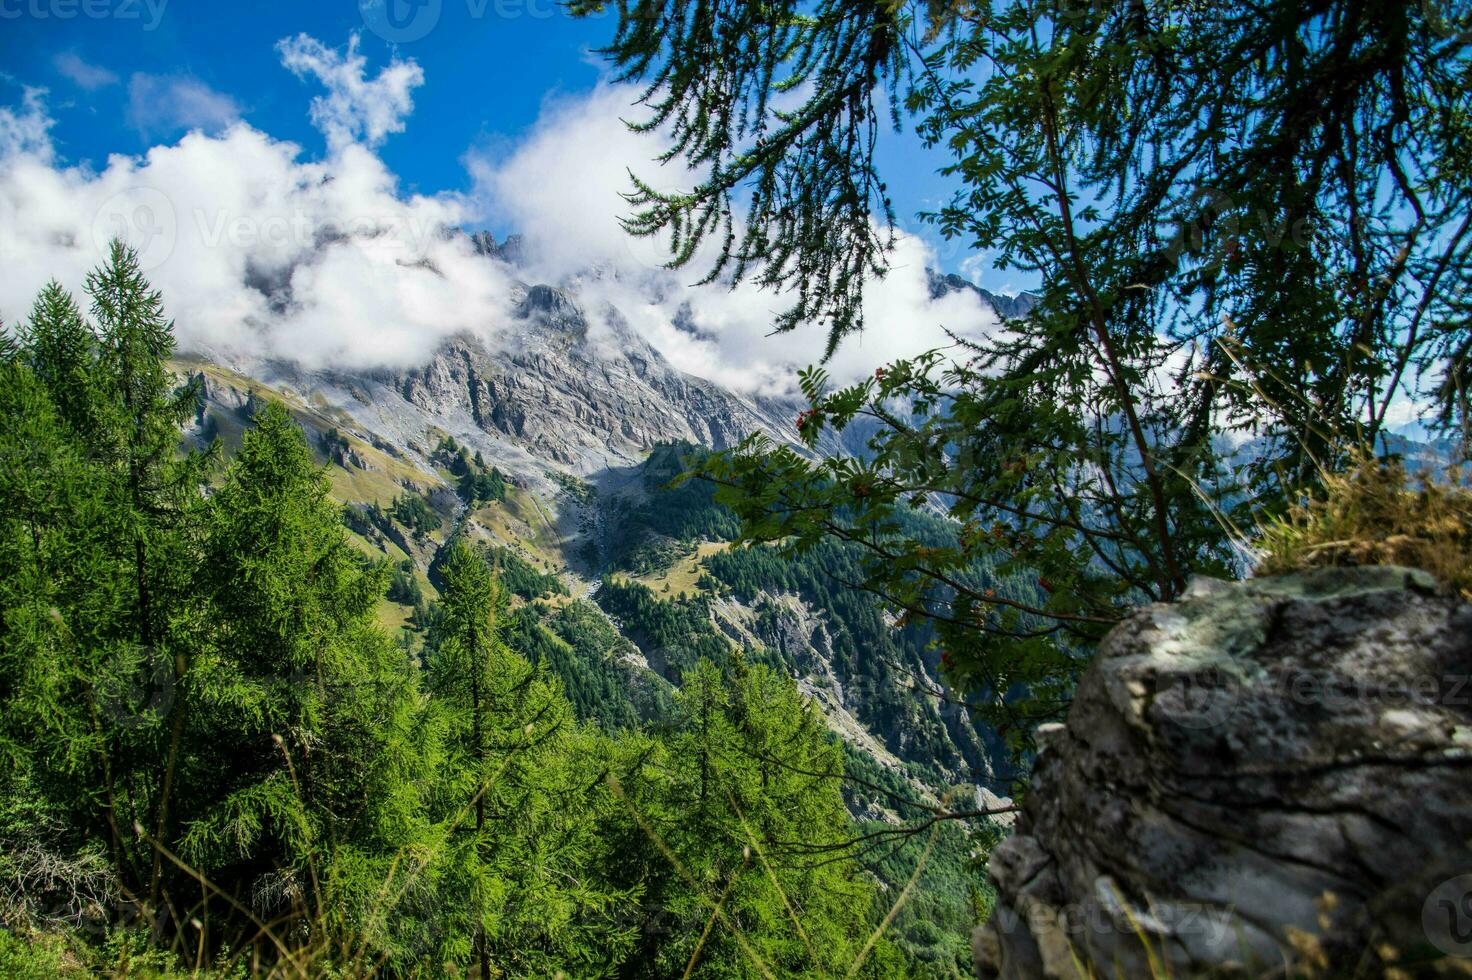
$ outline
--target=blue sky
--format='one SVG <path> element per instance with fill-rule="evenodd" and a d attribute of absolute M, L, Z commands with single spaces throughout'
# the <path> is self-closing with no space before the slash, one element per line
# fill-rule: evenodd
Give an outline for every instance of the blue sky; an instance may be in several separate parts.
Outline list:
<path fill-rule="evenodd" d="M 118 0 L 98 6 L 111 16 L 59 18 L 55 0 L 5 0 L 0 9 L 28 14 L 2 23 L 0 64 L 13 81 L 6 96 L 14 100 L 17 82 L 50 88 L 57 122 L 53 135 L 61 153 L 69 159 L 100 162 L 111 152 L 138 153 L 164 138 L 180 136 L 185 125 L 138 127 L 128 114 L 130 79 L 136 74 L 191 79 L 236 103 L 243 118 L 258 128 L 320 153 L 323 139 L 308 122 L 306 107 L 311 90 L 282 66 L 274 45 L 280 40 L 303 32 L 329 45 L 342 45 L 357 31 L 370 65 L 387 61 L 395 48 L 369 30 L 355 0 L 317 2 L 169 0 L 158 14 L 143 1 Z M 452 0 L 442 6 L 437 25 L 422 38 L 396 47 L 399 56 L 416 60 L 424 69 L 427 81 L 417 92 L 410 130 L 384 147 L 381 154 L 405 182 L 406 189 L 430 192 L 464 186 L 466 176 L 459 157 L 474 143 L 513 138 L 533 122 L 546 93 L 587 90 L 596 82 L 600 70 L 588 51 L 609 36 L 610 20 L 576 21 L 543 0 L 520 4 L 486 2 L 475 18 L 468 0 Z M 118 79 L 87 91 L 64 71 L 74 60 Z"/>
<path fill-rule="evenodd" d="M 307 118 L 306 106 L 313 89 L 284 68 L 275 47 L 281 39 L 304 33 L 330 46 L 342 46 L 354 32 L 371 68 L 396 56 L 418 62 L 426 75 L 405 132 L 386 141 L 378 152 L 411 193 L 462 190 L 469 184 L 462 157 L 472 146 L 493 152 L 516 141 L 537 118 L 546 98 L 591 90 L 605 70 L 593 50 L 612 38 L 614 14 L 579 20 L 567 16 L 553 0 L 364 0 L 365 9 L 355 0 L 234 0 L 0 0 L 0 71 L 8 78 L 0 93 L 0 104 L 18 101 L 22 86 L 45 87 L 55 122 L 51 134 L 60 159 L 100 166 L 111 153 L 136 154 L 232 110 L 254 127 L 321 154 L 324 140 Z M 913 216 L 944 197 L 947 185 L 934 174 L 940 158 L 908 133 L 887 138 L 882 159 L 904 225 L 942 246 Z M 953 272 L 966 254 L 951 245 L 939 248 L 941 261 Z M 174 114 L 165 105 L 140 113 L 138 103 L 158 103 L 172 97 L 187 104 Z"/>
<path fill-rule="evenodd" d="M 613 36 L 612 15 L 574 21 L 550 0 L 366 0 L 205 2 L 201 0 L 0 0 L 0 265 L 0 317 L 13 321 L 50 277 L 76 290 L 115 235 L 133 243 L 173 315 L 182 347 L 242 364 L 265 355 L 340 367 L 414 364 L 456 331 L 473 331 L 493 342 L 503 335 L 520 280 L 551 282 L 576 288 L 588 309 L 616 309 L 623 322 L 683 370 L 747 391 L 784 392 L 823 349 L 822 325 L 772 339 L 771 324 L 786 300 L 746 284 L 691 286 L 710 267 L 665 271 L 657 245 L 629 240 L 619 228 L 630 169 L 665 189 L 689 184 L 653 165 L 659 139 L 629 133 L 619 116 L 638 116 L 634 87 L 615 85 L 594 50 Z M 1015 282 L 982 266 L 962 245 L 942 242 L 914 214 L 939 205 L 948 187 L 934 172 L 943 160 L 908 134 L 890 134 L 880 149 L 902 232 L 888 276 L 865 287 L 871 329 L 845 343 L 828 367 L 841 381 L 866 376 L 881 364 L 949 343 L 949 331 L 976 334 L 996 321 L 972 296 L 929 297 L 926 269 L 964 272 L 992 290 L 1011 291 Z M 517 270 L 488 270 L 465 242 L 441 234 L 456 226 L 527 234 L 526 260 Z"/>

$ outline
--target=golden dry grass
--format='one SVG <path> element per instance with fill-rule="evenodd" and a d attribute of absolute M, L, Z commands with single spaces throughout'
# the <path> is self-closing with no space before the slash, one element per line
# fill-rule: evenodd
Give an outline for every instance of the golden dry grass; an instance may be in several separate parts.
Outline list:
<path fill-rule="evenodd" d="M 1263 555 L 1258 574 L 1275 574 L 1319 567 L 1375 565 L 1398 565 L 1422 569 L 1462 595 L 1472 599 L 1472 493 L 1455 470 L 1444 479 L 1421 478 L 1413 488 L 1400 461 L 1361 457 L 1347 472 L 1326 476 L 1322 493 L 1260 530 L 1257 544 Z"/>

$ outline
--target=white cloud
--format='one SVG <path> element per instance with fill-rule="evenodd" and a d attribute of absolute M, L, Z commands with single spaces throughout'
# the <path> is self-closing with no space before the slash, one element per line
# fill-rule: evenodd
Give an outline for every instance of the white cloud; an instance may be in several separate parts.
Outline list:
<path fill-rule="evenodd" d="M 980 283 L 991 264 L 985 255 L 974 254 L 967 257 L 960 262 L 960 271 L 963 276 L 974 282 Z"/>
<path fill-rule="evenodd" d="M 421 364 L 445 338 L 465 330 L 490 340 L 511 322 L 512 271 L 474 255 L 465 237 L 443 232 L 490 216 L 526 234 L 532 267 L 516 276 L 574 287 L 594 324 L 594 340 L 616 344 L 619 334 L 605 328 L 610 305 L 641 336 L 683 371 L 750 392 L 790 392 L 796 368 L 815 362 L 826 339 L 818 326 L 771 338 L 773 316 L 788 300 L 750 285 L 688 287 L 701 269 L 664 270 L 659 244 L 629 240 L 619 225 L 630 168 L 656 184 L 689 182 L 657 179 L 657 140 L 628 132 L 618 118 L 629 113 L 633 90 L 605 84 L 583 97 L 550 101 L 530 133 L 498 157 L 467 155 L 477 194 L 407 195 L 372 147 L 402 127 L 422 74 L 412 62 L 394 61 L 370 80 L 354 40 L 342 54 L 300 35 L 277 46 L 287 68 L 322 81 L 329 92 L 313 102 L 312 115 L 329 140 L 325 159 L 305 160 L 300 148 L 233 119 L 236 110 L 214 113 L 216 127 L 201 127 L 140 157 L 112 156 L 100 170 L 58 165 L 50 147 L 44 93 L 29 89 L 20 108 L 0 110 L 0 263 L 0 310 L 9 320 L 25 313 L 39 288 L 53 275 L 76 291 L 115 232 L 139 246 L 151 280 L 162 290 L 183 348 L 243 361 L 266 356 L 346 369 Z M 840 381 L 867 375 L 880 363 L 949 343 L 945 329 L 972 335 L 995 328 L 995 318 L 968 292 L 930 299 L 926 273 L 936 258 L 922 239 L 901 233 L 890 275 L 866 287 L 869 330 L 843 343 L 829 368 Z"/>
<path fill-rule="evenodd" d="M 90 92 L 119 83 L 118 75 L 105 67 L 93 65 L 87 62 L 74 52 L 66 51 L 55 55 L 52 60 L 53 67 L 62 75 L 79 87 Z"/>
<path fill-rule="evenodd" d="M 186 130 L 199 130 L 211 133 L 222 130 L 240 118 L 241 111 L 235 100 L 188 75 L 173 75 L 165 76 L 136 73 L 129 80 L 128 122 L 146 138 L 168 136 Z"/>
<path fill-rule="evenodd" d="M 658 241 L 629 239 L 618 222 L 631 208 L 621 195 L 631 189 L 629 171 L 665 191 L 690 185 L 689 172 L 660 168 L 655 161 L 662 145 L 652 136 L 630 132 L 621 120 L 634 114 L 635 88 L 605 83 L 585 97 L 550 101 L 526 138 L 509 153 L 498 157 L 472 153 L 466 160 L 489 210 L 524 232 L 536 276 L 551 281 L 582 271 L 578 284 L 589 308 L 614 304 L 637 331 L 682 370 L 746 391 L 787 392 L 795 386 L 795 369 L 818 360 L 826 338 L 818 326 L 770 337 L 774 315 L 785 307 L 789 299 L 744 283 L 732 290 L 723 285 L 688 287 L 708 269 L 709 253 L 682 270 L 662 270 L 665 253 Z M 926 270 L 939 264 L 931 248 L 919 237 L 900 232 L 889 275 L 865 287 L 867 332 L 843 342 L 828 368 L 835 378 L 847 380 L 871 373 L 876 365 L 951 343 L 946 329 L 973 336 L 996 327 L 996 318 L 970 292 L 930 299 Z"/>
<path fill-rule="evenodd" d="M 395 59 L 371 80 L 365 75 L 366 59 L 359 51 L 359 35 L 351 36 L 344 54 L 304 34 L 299 35 L 278 42 L 277 49 L 284 65 L 300 78 L 313 77 L 327 89 L 327 95 L 312 98 L 310 113 L 313 123 L 324 135 L 331 149 L 361 141 L 371 147 L 378 146 L 390 134 L 402 132 L 413 108 L 412 91 L 424 82 L 424 74 L 416 61 Z"/>
<path fill-rule="evenodd" d="M 25 87 L 22 93 L 22 100 L 19 107 L 0 106 L 0 159 L 23 155 L 49 162 L 53 155 L 53 149 L 48 133 L 54 123 L 45 106 L 46 89 Z"/>
<path fill-rule="evenodd" d="M 549 99 L 531 131 L 505 155 L 495 158 L 473 152 L 466 162 L 490 211 L 526 235 L 532 260 L 552 276 L 606 264 L 636 268 L 657 267 L 665 260 L 657 242 L 629 238 L 618 221 L 631 210 L 620 194 L 631 190 L 630 169 L 647 179 L 654 178 L 659 144 L 649 136 L 631 133 L 621 120 L 630 114 L 630 89 L 602 84 L 585 97 Z"/>
<path fill-rule="evenodd" d="M 79 295 L 86 272 L 99 263 L 109 236 L 119 232 L 140 250 L 149 278 L 162 291 L 182 349 L 208 352 L 235 362 L 267 357 L 297 360 L 309 367 L 361 368 L 422 363 L 446 337 L 462 330 L 489 334 L 508 320 L 505 303 L 512 290 L 497 266 L 475 256 L 465 238 L 447 238 L 442 230 L 467 221 L 467 207 L 455 196 L 404 196 L 382 161 L 362 147 L 350 146 L 323 162 L 303 161 L 300 148 L 238 122 L 216 136 L 196 131 L 138 157 L 114 155 L 100 171 L 54 165 L 49 149 L 10 140 L 0 145 L 0 258 L 8 272 L 0 281 L 0 312 L 8 322 L 26 314 L 39 288 L 53 276 Z"/>

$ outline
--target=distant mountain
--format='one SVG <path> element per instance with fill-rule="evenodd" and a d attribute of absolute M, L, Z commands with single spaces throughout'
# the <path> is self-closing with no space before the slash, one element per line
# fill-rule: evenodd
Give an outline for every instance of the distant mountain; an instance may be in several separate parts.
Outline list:
<path fill-rule="evenodd" d="M 1022 292 L 1015 295 L 1000 294 L 989 291 L 956 274 L 941 274 L 931 270 L 926 270 L 931 299 L 936 299 L 954 292 L 969 291 L 978 296 L 984 304 L 992 309 L 1004 320 L 1020 319 L 1026 317 L 1038 303 L 1039 297 L 1031 292 Z"/>
<path fill-rule="evenodd" d="M 267 360 L 231 365 L 238 378 L 230 387 L 249 389 L 251 382 L 326 411 L 335 426 L 386 451 L 430 480 L 434 472 L 428 458 L 438 437 L 451 435 L 502 468 L 545 487 L 547 468 L 584 477 L 642 460 L 656 444 L 680 441 L 715 449 L 727 448 L 754 431 L 797 446 L 794 418 L 804 406 L 797 399 L 744 394 L 678 370 L 636 332 L 616 309 L 587 310 L 574 290 L 549 284 L 523 283 L 516 287 L 510 323 L 489 324 L 492 343 L 467 333 L 444 342 L 424 364 L 405 370 L 305 370 L 295 363 Z M 998 296 L 956 276 L 931 275 L 932 296 L 968 288 L 1005 318 L 1025 315 L 1037 299 L 1030 294 Z M 519 235 L 499 242 L 487 232 L 468 236 L 477 253 L 519 275 L 523 248 Z M 862 426 L 821 446 L 826 450 L 864 452 Z"/>
<path fill-rule="evenodd" d="M 384 600 L 380 620 L 413 648 L 417 624 L 432 613 L 438 555 L 452 536 L 463 535 L 514 556 L 524 580 L 558 583 L 551 591 L 522 597 L 521 641 L 559 670 L 581 711 L 605 719 L 647 718 L 695 656 L 738 650 L 789 669 L 851 750 L 851 761 L 930 795 L 946 783 L 990 780 L 1003 765 L 997 742 L 941 697 L 935 654 L 914 627 L 897 628 L 873 597 L 845 594 L 831 576 L 847 558 L 839 552 L 801 561 L 740 557 L 726 546 L 734 526 L 708 494 L 663 490 L 684 452 L 731 447 L 753 431 L 796 446 L 797 400 L 742 394 L 676 369 L 613 309 L 588 310 L 574 289 L 543 283 L 519 284 L 509 321 L 484 332 L 494 343 L 466 334 L 446 340 L 425 364 L 402 370 L 310 370 L 279 360 L 229 366 L 184 356 L 178 366 L 202 378 L 206 402 L 191 435 L 202 442 L 219 436 L 229 450 L 263 399 L 280 399 L 297 415 L 320 454 L 339 499 L 349 506 L 354 541 L 397 565 L 400 582 Z M 477 253 L 523 275 L 521 240 L 478 233 L 471 239 Z M 996 296 L 953 276 L 933 278 L 931 290 L 971 289 L 1003 316 L 1025 315 L 1033 298 Z M 461 488 L 466 463 L 504 477 L 504 500 L 467 499 Z M 884 801 L 855 797 L 854 811 L 883 819 Z M 823 449 L 863 451 L 858 428 Z"/>

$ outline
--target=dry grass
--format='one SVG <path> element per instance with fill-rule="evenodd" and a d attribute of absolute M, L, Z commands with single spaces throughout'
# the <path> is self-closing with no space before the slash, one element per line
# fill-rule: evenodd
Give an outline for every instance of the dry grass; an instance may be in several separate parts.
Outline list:
<path fill-rule="evenodd" d="M 1414 489 L 1399 460 L 1379 460 L 1363 456 L 1345 473 L 1326 476 L 1322 493 L 1261 530 L 1257 544 L 1263 555 L 1258 574 L 1275 574 L 1320 567 L 1398 565 L 1422 569 L 1465 597 L 1472 598 L 1472 492 L 1455 471 L 1445 481 L 1424 477 Z"/>
<path fill-rule="evenodd" d="M 703 563 L 708 556 L 730 549 L 730 542 L 700 542 L 694 552 L 674 561 L 668 568 L 643 575 L 633 576 L 634 580 L 646 586 L 662 596 L 699 592 L 698 581 L 705 571 Z"/>

